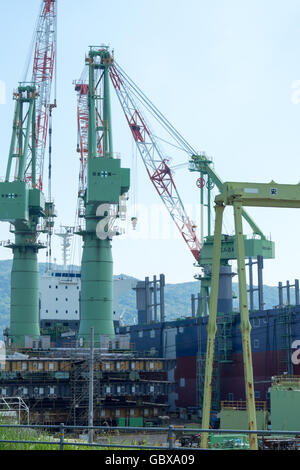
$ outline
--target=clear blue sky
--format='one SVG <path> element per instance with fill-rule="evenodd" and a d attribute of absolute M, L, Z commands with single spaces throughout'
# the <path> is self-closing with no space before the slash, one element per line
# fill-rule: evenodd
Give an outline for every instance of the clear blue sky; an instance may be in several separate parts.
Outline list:
<path fill-rule="evenodd" d="M 59 216 L 56 224 L 74 224 L 79 163 L 76 151 L 76 96 L 71 82 L 80 76 L 89 45 L 109 44 L 115 51 L 116 58 L 119 63 L 195 148 L 205 151 L 213 157 L 216 171 L 224 180 L 296 183 L 300 182 L 300 106 L 292 86 L 300 77 L 300 0 L 210 0 L 159 0 L 111 0 L 105 3 L 98 0 L 60 0 L 58 28 L 59 51 L 58 72 L 58 108 L 54 114 L 54 150 L 53 191 Z M 0 28 L 1 57 L 0 62 L 0 80 L 6 83 L 6 104 L 0 105 L 0 175 L 5 175 L 13 112 L 12 92 L 21 78 L 41 0 L 12 0 L 1 3 Z M 168 282 L 191 281 L 195 272 L 192 257 L 181 239 L 162 240 L 136 239 L 132 236 L 114 241 L 115 274 L 122 272 L 141 278 L 164 271 Z M 298 234 L 300 230 L 300 213 L 296 210 L 277 210 L 253 209 L 249 211 L 266 234 L 271 233 L 276 245 L 276 260 L 265 263 L 265 282 L 271 284 L 300 276 L 300 252 L 298 248 Z M 121 153 L 124 166 L 131 164 L 132 155 L 131 139 L 118 104 L 113 99 L 114 148 Z M 143 166 L 139 165 L 138 173 L 134 177 L 138 182 L 137 202 L 147 206 L 160 203 L 158 197 L 148 181 Z M 184 200 L 189 207 L 197 202 L 198 195 L 195 184 L 195 177 L 182 170 L 175 175 Z M 0 240 L 8 239 L 7 224 L 0 223 Z M 9 258 L 9 252 L 0 247 L 0 259 Z M 55 242 L 56 256 L 60 260 L 59 245 Z M 140 224 L 146 223 L 142 212 L 139 216 Z"/>

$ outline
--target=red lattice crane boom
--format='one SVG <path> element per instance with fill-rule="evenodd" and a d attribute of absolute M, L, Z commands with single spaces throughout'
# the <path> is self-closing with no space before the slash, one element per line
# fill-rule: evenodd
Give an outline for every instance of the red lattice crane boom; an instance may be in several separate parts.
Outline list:
<path fill-rule="evenodd" d="M 44 161 L 47 139 L 49 123 L 49 118 L 52 108 L 56 106 L 56 98 L 51 105 L 51 92 L 54 75 L 56 56 L 56 42 L 57 0 L 43 0 L 42 2 L 36 30 L 35 35 L 35 43 L 33 55 L 32 80 L 36 87 L 38 92 L 36 100 L 36 122 L 35 126 L 36 138 L 36 166 L 35 164 L 36 179 L 39 189 L 43 191 L 43 177 Z M 26 171 L 26 179 L 30 180 L 32 175 Z"/>
<path fill-rule="evenodd" d="M 157 138 L 151 130 L 140 110 L 138 107 L 134 91 L 126 76 L 123 72 L 115 62 L 110 68 L 110 77 L 129 126 L 145 166 L 150 179 L 188 246 L 197 262 L 199 259 L 201 244 L 197 237 L 194 226 L 187 214 L 177 188 L 167 159 L 160 148 Z"/>

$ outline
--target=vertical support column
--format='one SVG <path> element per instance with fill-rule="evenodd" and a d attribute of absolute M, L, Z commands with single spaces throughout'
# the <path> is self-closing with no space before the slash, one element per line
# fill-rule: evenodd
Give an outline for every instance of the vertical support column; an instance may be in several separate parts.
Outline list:
<path fill-rule="evenodd" d="M 95 328 L 91 327 L 90 332 L 90 347 L 89 370 L 89 409 L 88 426 L 91 427 L 93 426 L 94 406 L 94 329 Z M 93 429 L 89 429 L 88 436 L 89 445 L 93 443 Z"/>
<path fill-rule="evenodd" d="M 21 181 L 23 180 L 27 161 L 26 149 L 28 149 L 29 137 L 30 139 L 31 126 L 27 125 L 25 137 L 24 142 L 23 141 L 23 134 L 24 133 L 20 132 L 20 139 L 22 139 L 19 145 L 19 149 L 23 149 L 21 160 L 19 160 L 18 173 L 18 180 Z M 30 101 L 30 106 L 28 112 L 28 123 L 32 122 L 34 107 L 34 101 Z M 20 122 L 22 122 L 23 116 L 23 103 L 21 102 Z"/>
<path fill-rule="evenodd" d="M 87 220 L 87 231 L 83 233 L 84 244 L 82 257 L 81 272 L 81 317 L 79 333 L 79 337 L 83 338 L 83 345 L 88 346 L 90 339 L 90 328 L 93 326 L 97 345 L 98 345 L 100 335 L 109 335 L 112 339 L 115 335 L 113 321 L 113 265 L 111 239 L 101 240 L 97 237 L 95 227 L 93 232 L 93 225 L 96 226 L 92 218 Z"/>
<path fill-rule="evenodd" d="M 88 150 L 89 158 L 97 158 L 97 133 L 93 131 L 96 127 L 96 108 L 95 103 L 96 95 L 94 74 L 95 72 L 95 66 L 91 60 L 89 67 L 89 114 L 88 137 Z"/>
<path fill-rule="evenodd" d="M 198 293 L 197 298 L 197 317 L 201 316 L 202 314 L 202 306 L 203 300 L 201 296 L 202 295 Z"/>
<path fill-rule="evenodd" d="M 263 257 L 259 255 L 257 258 L 258 278 L 258 296 L 259 310 L 263 310 L 264 308 L 263 288 Z"/>
<path fill-rule="evenodd" d="M 207 272 L 205 272 L 205 276 L 200 279 L 200 294 L 198 294 L 198 305 L 197 316 L 201 316 L 205 315 L 205 317 L 208 313 L 208 305 L 209 293 L 209 289 L 211 282 L 211 273 L 207 274 Z"/>
<path fill-rule="evenodd" d="M 207 328 L 207 346 L 206 357 L 205 374 L 204 393 L 202 413 L 202 429 L 209 429 L 212 393 L 212 386 L 213 364 L 214 358 L 215 338 L 217 330 L 217 324 L 216 322 L 217 314 L 218 294 L 219 284 L 220 260 L 221 252 L 221 238 L 223 214 L 224 210 L 224 205 L 216 205 L 215 209 L 216 213 L 213 252 L 212 276 L 211 281 L 210 303 L 209 308 L 209 316 Z M 202 433 L 201 440 L 201 448 L 208 448 L 208 433 Z"/>
<path fill-rule="evenodd" d="M 291 303 L 290 300 L 290 283 L 287 279 L 286 285 L 287 299 L 287 304 L 289 307 Z"/>
<path fill-rule="evenodd" d="M 191 309 L 192 317 L 193 319 L 196 315 L 195 300 L 195 295 L 193 294 L 191 294 Z"/>
<path fill-rule="evenodd" d="M 282 282 L 280 282 L 278 283 L 278 287 L 279 303 L 279 307 L 282 307 L 283 305 L 283 291 Z"/>
<path fill-rule="evenodd" d="M 154 315 L 154 320 L 156 324 L 158 320 L 157 317 L 157 280 L 156 275 L 154 275 L 153 280 L 153 297 Z"/>
<path fill-rule="evenodd" d="M 208 176 L 207 185 L 208 190 L 207 193 L 207 214 L 208 232 L 208 236 L 211 236 L 211 185 L 212 183 L 211 178 L 212 177 Z"/>
<path fill-rule="evenodd" d="M 60 426 L 59 443 L 60 447 L 60 451 L 63 451 L 64 449 L 64 440 L 65 434 L 64 423 L 61 423 Z"/>
<path fill-rule="evenodd" d="M 150 284 L 149 277 L 146 277 L 145 280 L 145 286 L 146 304 L 146 323 L 149 324 L 150 324 L 152 320 L 152 316 L 151 297 Z"/>
<path fill-rule="evenodd" d="M 253 264 L 252 259 L 250 256 L 248 264 L 249 268 L 249 292 L 250 308 L 251 313 L 254 309 L 254 305 L 253 286 Z"/>
<path fill-rule="evenodd" d="M 239 202 L 234 202 L 233 205 L 234 210 L 235 230 L 237 249 L 238 278 L 239 280 L 239 295 L 241 322 L 241 326 L 243 353 L 244 370 L 245 380 L 245 387 L 249 426 L 249 430 L 253 431 L 256 430 L 256 414 L 254 388 L 253 374 L 252 359 L 251 342 L 250 338 L 251 326 L 249 319 L 247 292 L 245 262 L 245 253 L 243 232 L 242 223 L 242 204 Z M 249 436 L 250 450 L 257 450 L 258 446 L 256 434 L 250 434 Z"/>
<path fill-rule="evenodd" d="M 200 219 L 201 227 L 200 225 L 201 235 L 201 239 L 200 237 L 201 244 L 203 244 L 204 238 L 204 188 L 203 184 L 201 184 L 200 191 Z M 200 171 L 200 175 L 201 181 L 205 181 L 203 179 L 204 173 Z"/>
<path fill-rule="evenodd" d="M 204 290 L 202 286 L 202 282 L 200 281 L 201 282 L 200 293 L 198 293 L 197 298 L 197 317 L 202 316 L 204 313 L 204 303 L 203 298 L 204 294 Z"/>
<path fill-rule="evenodd" d="M 34 100 L 33 106 L 34 106 L 32 118 L 32 127 L 31 144 L 32 160 L 31 164 L 32 178 L 32 184 L 34 188 L 37 183 L 36 178 L 37 180 L 36 169 L 37 169 L 36 156 L 37 151 L 36 150 L 36 100 Z M 49 120 L 50 120 L 49 127 L 49 146 L 53 145 L 52 144 L 52 114 L 51 107 L 50 105 L 50 109 Z M 52 150 L 50 146 L 50 158 L 51 156 Z M 50 194 L 49 201 L 50 203 L 51 201 L 51 196 Z M 51 164 L 51 158 L 49 163 Z M 51 136 L 50 133 L 50 129 L 51 131 Z"/>
<path fill-rule="evenodd" d="M 16 243 L 13 247 L 13 262 L 11 274 L 11 293 L 10 316 L 10 331 L 9 335 L 13 346 L 22 348 L 25 347 L 25 337 L 28 336 L 38 340 L 40 335 L 39 318 L 39 290 L 38 286 L 39 282 L 38 257 L 38 246 L 26 244 L 25 236 L 32 237 L 33 233 L 23 234 L 16 233 Z"/>
<path fill-rule="evenodd" d="M 164 293 L 165 283 L 165 278 L 164 274 L 161 274 L 160 277 L 160 310 L 161 322 L 165 322 L 165 297 Z"/>
<path fill-rule="evenodd" d="M 19 128 L 19 118 L 18 120 L 20 105 L 20 100 L 17 100 L 16 104 L 14 117 L 13 122 L 13 131 L 10 146 L 9 154 L 9 158 L 7 166 L 5 181 L 7 182 L 10 180 L 10 176 L 13 158 L 14 149 L 17 132 Z"/>
<path fill-rule="evenodd" d="M 204 291 L 204 315 L 207 316 L 208 314 L 208 300 L 209 296 L 208 289 L 207 287 Z"/>
<path fill-rule="evenodd" d="M 109 68 L 107 63 L 104 70 L 104 92 L 103 115 L 103 120 L 104 130 L 103 134 L 104 144 L 103 152 L 105 157 L 109 158 L 113 158 L 113 146 L 112 135 L 111 112 L 110 97 L 109 84 L 110 80 L 109 75 Z"/>
<path fill-rule="evenodd" d="M 299 280 L 295 279 L 295 305 L 299 305 Z"/>
<path fill-rule="evenodd" d="M 230 265 L 221 265 L 220 268 L 219 291 L 218 296 L 218 305 L 217 309 L 219 314 L 231 314 L 233 310 L 232 295 L 232 269 Z"/>

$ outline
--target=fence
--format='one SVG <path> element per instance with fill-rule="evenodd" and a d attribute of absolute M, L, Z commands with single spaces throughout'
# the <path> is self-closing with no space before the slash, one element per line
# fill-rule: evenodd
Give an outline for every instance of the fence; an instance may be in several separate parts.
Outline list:
<path fill-rule="evenodd" d="M 29 424 L 29 409 L 28 407 L 21 397 L 10 397 L 0 396 L 0 418 L 4 416 L 8 416 L 12 414 L 18 417 L 18 424 L 22 423 L 21 422 L 21 413 L 26 413 L 27 420 L 28 426 Z"/>
<path fill-rule="evenodd" d="M 173 426 L 165 427 L 118 427 L 96 426 L 72 426 L 61 424 L 59 425 L 22 425 L 4 424 L 0 425 L 0 430 L 4 428 L 15 429 L 40 429 L 59 432 L 58 439 L 47 440 L 43 441 L 39 440 L 18 440 L 0 439 L 0 443 L 13 444 L 28 444 L 47 445 L 59 447 L 59 450 L 64 451 L 66 446 L 71 447 L 100 448 L 120 450 L 124 449 L 164 450 L 172 450 L 176 449 L 185 450 L 207 450 L 200 447 L 191 447 L 176 446 L 177 434 L 181 435 L 185 433 L 191 435 L 194 433 L 199 437 L 199 444 L 201 433 L 207 433 L 215 435 L 237 436 L 255 434 L 264 438 L 270 436 L 278 436 L 282 439 L 286 437 L 294 438 L 295 446 L 299 451 L 300 447 L 300 431 L 284 431 L 258 430 L 254 431 L 244 430 L 233 430 L 186 428 L 178 428 Z M 146 432 L 167 433 L 167 446 L 137 445 L 125 445 L 101 443 L 92 442 L 91 432 L 98 431 L 110 431 L 115 430 L 129 432 Z M 89 431 L 89 442 L 73 442 L 66 439 L 66 431 Z M 295 448 L 285 446 L 287 448 Z"/>
<path fill-rule="evenodd" d="M 247 402 L 245 401 L 221 401 L 221 409 L 232 410 L 240 410 L 242 411 L 247 410 Z M 256 410 L 266 410 L 267 408 L 267 403 L 264 401 L 257 401 L 256 399 L 255 404 Z"/>

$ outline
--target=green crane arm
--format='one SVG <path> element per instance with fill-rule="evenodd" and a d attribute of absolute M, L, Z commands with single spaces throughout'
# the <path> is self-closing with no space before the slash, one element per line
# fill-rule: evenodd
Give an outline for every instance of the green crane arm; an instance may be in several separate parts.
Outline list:
<path fill-rule="evenodd" d="M 208 174 L 211 179 L 221 192 L 222 190 L 223 182 L 211 167 L 210 163 L 205 154 L 197 154 L 197 152 L 174 127 L 137 85 L 114 60 L 114 66 L 111 78 L 123 109 L 127 106 L 130 110 L 125 112 L 127 117 L 131 123 L 134 121 L 138 124 L 138 129 L 144 132 L 142 139 L 136 134 L 134 129 L 130 126 L 138 145 L 143 145 L 143 139 L 149 135 L 149 130 L 146 124 L 145 116 L 141 117 L 140 108 L 138 111 L 138 117 L 136 112 L 137 108 L 135 104 L 135 98 L 138 98 L 139 101 L 169 135 L 178 146 L 191 157 L 193 163 L 197 162 L 200 166 L 194 171 L 201 171 L 200 168 L 202 166 L 203 172 Z M 267 239 L 247 212 L 244 209 L 242 213 L 244 219 L 247 221 L 255 234 L 259 235 L 263 239 Z M 156 147 L 159 148 L 159 144 L 156 137 L 151 132 L 151 138 Z M 130 100 L 133 108 L 128 105 Z M 130 114 L 133 110 L 135 110 L 134 114 Z"/>
<path fill-rule="evenodd" d="M 16 100 L 16 104 L 13 124 L 13 128 L 5 181 L 9 182 L 10 180 L 25 181 L 26 164 L 34 165 L 35 146 L 36 146 L 34 129 L 35 125 L 35 102 L 37 94 L 35 86 L 32 85 L 18 86 L 18 92 L 14 94 Z M 16 167 L 14 171 L 14 175 L 12 175 L 12 165 L 15 160 Z M 27 157 L 30 151 L 32 157 L 30 162 L 27 162 Z M 32 175 L 34 172 L 32 167 L 32 169 Z M 34 180 L 31 184 L 35 184 Z"/>
<path fill-rule="evenodd" d="M 208 174 L 221 193 L 223 190 L 223 183 L 221 179 L 210 165 L 211 161 L 207 159 L 207 157 L 204 153 L 199 155 L 193 155 L 190 161 L 191 166 L 194 171 L 202 171 Z M 242 215 L 249 225 L 253 231 L 253 233 L 259 235 L 262 239 L 266 239 L 265 235 L 264 235 L 260 229 L 248 213 L 243 209 L 242 211 Z"/>

